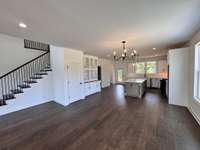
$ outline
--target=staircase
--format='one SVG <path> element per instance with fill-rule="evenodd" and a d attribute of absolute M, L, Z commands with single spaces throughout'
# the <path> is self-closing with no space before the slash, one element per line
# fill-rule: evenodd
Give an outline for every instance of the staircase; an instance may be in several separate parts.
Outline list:
<path fill-rule="evenodd" d="M 30 88 L 31 88 L 31 85 L 37 83 L 37 79 L 38 80 L 43 78 L 43 76 L 48 75 L 48 72 L 51 71 L 50 60 L 50 52 L 48 51 L 43 54 L 26 63 L 25 64 L 20 66 L 4 75 L 0 77 L 0 106 L 6 105 L 7 104 L 6 101 L 13 99 L 15 99 L 15 95 L 18 94 L 24 93 L 23 89 Z"/>

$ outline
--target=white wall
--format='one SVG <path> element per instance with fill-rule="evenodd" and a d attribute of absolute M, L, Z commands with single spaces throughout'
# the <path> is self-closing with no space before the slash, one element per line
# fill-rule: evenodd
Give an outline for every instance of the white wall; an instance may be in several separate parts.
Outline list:
<path fill-rule="evenodd" d="M 188 106 L 188 97 L 189 85 L 189 63 L 190 49 L 188 48 L 181 48 L 179 49 L 170 50 L 169 53 L 169 68 L 170 66 L 169 73 L 169 104 L 171 104 L 183 106 Z"/>
<path fill-rule="evenodd" d="M 198 32 L 191 40 L 189 49 L 184 51 L 179 51 L 180 55 L 179 53 L 180 56 L 177 56 L 177 60 L 173 60 L 179 63 L 180 57 L 181 57 L 182 63 L 183 63 L 187 66 L 184 67 L 184 71 L 180 72 L 181 74 L 181 78 L 186 78 L 184 79 L 183 83 L 178 83 L 180 84 L 178 85 L 174 85 L 179 87 L 179 91 L 181 91 L 183 89 L 185 90 L 178 94 L 180 99 L 175 102 L 175 104 L 180 104 L 181 102 L 181 105 L 187 106 L 190 111 L 198 122 L 200 125 L 200 104 L 194 97 L 194 70 L 195 52 L 195 46 L 200 40 L 200 32 Z M 174 86 L 173 86 L 169 89 L 172 90 L 174 89 Z M 171 61 L 169 56 L 169 63 Z M 175 96 L 173 99 L 177 99 Z M 185 85 L 183 87 L 183 84 L 184 83 Z M 182 57 L 184 55 L 186 56 Z M 172 94 L 175 95 L 175 94 L 176 93 Z M 181 101 L 182 99 L 182 103 Z M 169 99 L 170 101 L 170 98 Z"/>
<path fill-rule="evenodd" d="M 77 62 L 83 65 L 83 52 L 81 51 L 71 49 L 67 48 L 59 47 L 55 46 L 51 46 L 50 55 L 51 53 L 51 64 L 53 72 L 53 77 L 54 101 L 60 104 L 65 106 L 69 104 L 70 102 L 68 96 L 69 94 L 67 88 L 67 75 L 66 70 L 67 65 L 73 62 Z M 82 84 L 80 85 L 82 90 L 77 92 L 81 93 L 81 99 L 84 99 L 85 97 L 84 88 L 84 84 Z M 84 82 L 83 79 L 83 66 L 81 71 L 80 69 L 80 71 L 82 75 L 82 83 Z"/>
<path fill-rule="evenodd" d="M 44 52 L 36 50 L 26 49 L 24 47 L 24 40 L 19 38 L 14 37 L 2 34 L 0 34 L 0 76 L 1 76 L 12 70 L 21 65 L 22 65 L 27 62 L 34 58 L 35 58 L 43 53 L 45 53 Z"/>
<path fill-rule="evenodd" d="M 7 105 L 3 106 L 0 107 L 0 116 L 5 114 L 13 112 L 27 108 L 34 106 L 51 101 L 53 100 L 52 77 L 52 72 L 48 72 L 48 75 L 42 76 L 45 78 L 37 80 L 38 82 L 39 83 L 31 84 L 31 88 L 23 89 L 24 93 L 15 95 L 16 99 L 14 99 L 6 101 L 7 103 Z"/>
<path fill-rule="evenodd" d="M 194 95 L 194 66 L 195 50 L 195 46 L 200 40 L 200 32 L 199 32 L 191 39 L 190 44 L 190 48 L 189 69 L 189 90 L 188 107 L 191 112 L 199 123 L 200 125 L 200 103 L 196 101 L 193 95 Z"/>
<path fill-rule="evenodd" d="M 53 72 L 53 81 L 52 79 L 53 85 L 54 101 L 60 104 L 65 105 L 65 106 L 69 104 L 69 103 L 66 97 L 66 83 L 65 79 L 64 64 L 64 50 L 65 48 L 53 46 L 50 46 L 50 51 L 51 65 Z"/>
<path fill-rule="evenodd" d="M 109 60 L 105 59 L 99 59 L 99 65 L 101 66 L 101 70 L 102 84 L 102 88 L 109 87 L 111 83 L 115 83 L 115 79 L 114 70 L 113 62 Z"/>

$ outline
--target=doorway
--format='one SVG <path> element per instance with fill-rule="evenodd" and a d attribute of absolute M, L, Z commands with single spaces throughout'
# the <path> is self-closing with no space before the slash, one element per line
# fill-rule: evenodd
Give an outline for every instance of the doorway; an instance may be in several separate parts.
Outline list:
<path fill-rule="evenodd" d="M 123 77 L 124 73 L 123 69 L 118 69 L 117 72 L 117 82 L 122 82 L 123 81 Z"/>

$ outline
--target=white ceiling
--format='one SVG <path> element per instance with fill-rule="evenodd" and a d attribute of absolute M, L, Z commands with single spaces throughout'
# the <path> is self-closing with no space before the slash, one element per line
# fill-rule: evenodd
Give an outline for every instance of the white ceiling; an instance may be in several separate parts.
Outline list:
<path fill-rule="evenodd" d="M 0 32 L 24 38 L 50 43 L 55 45 L 73 48 L 82 50 L 87 53 L 105 57 L 109 54 L 112 54 L 113 49 L 121 49 L 121 41 L 126 39 L 128 43 L 127 46 L 135 49 L 142 55 L 152 55 L 152 54 L 165 52 L 168 47 L 188 41 L 200 26 L 200 15 L 199 11 L 200 5 L 200 0 L 0 0 Z M 20 29 L 17 24 L 22 21 L 28 25 L 28 29 Z M 157 48 L 157 52 L 152 50 L 153 46 Z"/>

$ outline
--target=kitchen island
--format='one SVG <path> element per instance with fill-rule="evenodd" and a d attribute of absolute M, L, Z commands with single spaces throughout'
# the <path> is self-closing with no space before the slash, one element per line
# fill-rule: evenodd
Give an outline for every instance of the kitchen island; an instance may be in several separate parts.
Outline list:
<path fill-rule="evenodd" d="M 143 94 L 144 95 L 146 88 L 146 84 L 147 80 L 145 79 L 129 79 L 125 81 L 124 82 L 125 92 L 125 96 L 129 96 L 134 97 L 142 98 Z"/>

